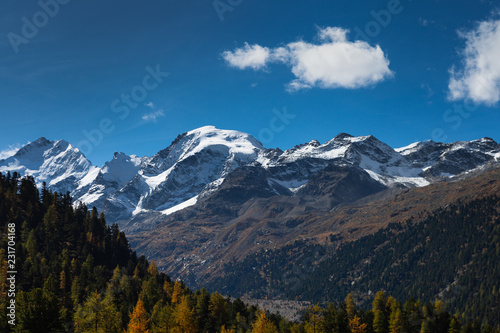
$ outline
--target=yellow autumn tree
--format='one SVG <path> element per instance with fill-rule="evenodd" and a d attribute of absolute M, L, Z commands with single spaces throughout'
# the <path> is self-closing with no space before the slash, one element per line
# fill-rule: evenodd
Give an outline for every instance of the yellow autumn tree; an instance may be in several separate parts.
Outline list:
<path fill-rule="evenodd" d="M 197 333 L 197 323 L 194 311 L 190 306 L 188 297 L 184 296 L 181 296 L 180 303 L 176 306 L 174 314 L 174 319 L 176 326 L 173 331 L 176 333 Z"/>
<path fill-rule="evenodd" d="M 183 292 L 181 283 L 177 281 L 174 284 L 174 286 L 172 296 L 172 303 L 175 304 L 180 303 L 182 299 Z"/>
<path fill-rule="evenodd" d="M 252 333 L 278 333 L 278 331 L 274 324 L 266 318 L 264 311 L 261 311 L 258 315 L 256 320 L 252 325 Z"/>
<path fill-rule="evenodd" d="M 139 299 L 130 316 L 130 321 L 128 325 L 127 333 L 149 333 L 148 326 L 148 321 L 146 311 L 143 303 L 141 299 Z"/>
<path fill-rule="evenodd" d="M 163 290 L 165 293 L 169 302 L 172 300 L 173 292 L 173 286 L 171 282 L 165 281 L 163 286 Z"/>
<path fill-rule="evenodd" d="M 349 321 L 349 325 L 352 333 L 365 333 L 366 331 L 367 324 L 366 323 L 362 323 L 360 318 L 356 315 L 354 315 L 354 317 L 350 320 Z"/>
<path fill-rule="evenodd" d="M 224 325 L 223 325 L 221 329 L 220 333 L 236 333 L 235 329 L 226 329 Z"/>
<path fill-rule="evenodd" d="M 148 274 L 151 276 L 156 277 L 158 274 L 158 269 L 154 261 L 152 261 L 149 266 L 147 270 Z"/>
<path fill-rule="evenodd" d="M 90 295 L 83 305 L 78 305 L 76 313 L 74 314 L 75 326 L 77 332 L 82 333 L 94 332 L 97 333 L 117 333 L 121 331 L 121 317 L 119 312 L 112 300 L 110 296 L 104 297 L 96 292 Z"/>

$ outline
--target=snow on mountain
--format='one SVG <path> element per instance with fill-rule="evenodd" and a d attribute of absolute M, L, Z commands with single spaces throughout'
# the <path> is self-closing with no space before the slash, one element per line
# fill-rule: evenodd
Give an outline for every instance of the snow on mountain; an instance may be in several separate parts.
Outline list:
<path fill-rule="evenodd" d="M 35 141 L 26 145 L 18 150 L 16 154 L 0 162 L 0 172 L 17 172 L 23 176 L 28 175 L 32 175 L 38 184 L 45 182 L 52 189 L 56 191 L 65 193 L 67 191 L 72 192 L 77 186 L 78 182 L 86 176 L 93 168 L 91 164 L 81 152 L 64 140 L 55 141 L 50 141 L 42 137 Z"/>
<path fill-rule="evenodd" d="M 488 138 L 466 142 L 438 143 L 431 141 L 417 142 L 402 148 L 394 149 L 372 136 L 356 137 L 343 133 L 322 144 L 315 140 L 284 151 L 277 149 L 267 149 L 251 135 L 238 131 L 218 129 L 212 126 L 206 126 L 181 134 L 166 148 L 151 157 L 144 157 L 115 153 L 112 160 L 99 167 L 92 166 L 82 153 L 63 140 L 53 142 L 42 138 L 21 148 L 16 154 L 0 162 L 0 172 L 17 171 L 22 175 L 31 174 L 40 185 L 44 180 L 51 189 L 59 191 L 70 191 L 76 203 L 81 202 L 98 208 L 106 213 L 109 222 L 128 221 L 133 215 L 156 212 L 167 215 L 196 204 L 218 190 L 228 175 L 242 166 L 258 166 L 265 170 L 266 183 L 277 189 L 275 194 L 298 195 L 311 179 L 331 165 L 344 166 L 350 164 L 363 170 L 373 179 L 386 187 L 403 186 L 409 187 L 424 186 L 444 178 L 452 177 L 500 160 L 500 148 L 496 142 Z"/>
<path fill-rule="evenodd" d="M 152 211 L 158 211 L 169 214 L 196 202 L 196 197 L 202 192 L 206 195 L 216 189 L 230 172 L 241 166 L 251 164 L 257 159 L 258 153 L 264 149 L 261 143 L 250 135 L 242 132 L 218 129 L 212 126 L 206 126 L 180 135 L 170 146 L 151 157 L 140 158 L 123 155 L 116 155 L 112 162 L 105 165 L 85 192 L 75 198 L 85 203 L 104 207 L 110 220 L 121 220 L 137 214 Z"/>

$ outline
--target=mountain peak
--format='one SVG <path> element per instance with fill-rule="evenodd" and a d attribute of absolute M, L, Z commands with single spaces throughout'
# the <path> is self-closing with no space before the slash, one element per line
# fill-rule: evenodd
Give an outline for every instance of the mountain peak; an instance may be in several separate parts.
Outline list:
<path fill-rule="evenodd" d="M 214 126 L 206 126 L 187 132 L 180 142 L 183 146 L 186 153 L 190 155 L 205 149 L 217 150 L 221 148 L 228 149 L 233 153 L 253 154 L 257 150 L 261 150 L 265 149 L 260 142 L 251 135 L 240 131 L 219 129 Z"/>
<path fill-rule="evenodd" d="M 17 152 L 14 156 L 18 157 L 27 154 L 32 151 L 41 149 L 42 147 L 46 147 L 53 144 L 53 141 L 48 140 L 44 137 L 41 137 L 34 141 L 35 142 L 30 142 L 22 147 Z"/>
<path fill-rule="evenodd" d="M 32 144 L 41 145 L 46 145 L 52 143 L 52 141 L 48 140 L 44 137 L 41 137 L 36 140 L 37 141 L 32 142 Z"/>
<path fill-rule="evenodd" d="M 334 140 L 343 140 L 347 138 L 353 138 L 353 136 L 347 133 L 339 133 L 338 135 L 334 137 Z"/>

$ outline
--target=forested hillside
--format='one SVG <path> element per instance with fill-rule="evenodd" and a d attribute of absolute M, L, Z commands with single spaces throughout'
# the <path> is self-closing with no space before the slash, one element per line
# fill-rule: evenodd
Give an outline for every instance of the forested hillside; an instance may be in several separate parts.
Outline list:
<path fill-rule="evenodd" d="M 316 302 L 340 301 L 349 293 L 353 294 L 358 303 L 366 307 L 370 304 L 372 296 L 377 290 L 383 290 L 403 301 L 413 297 L 428 301 L 443 299 L 453 311 L 457 311 L 468 318 L 483 317 L 496 324 L 500 322 L 500 199 L 496 195 L 464 203 L 458 203 L 435 212 L 419 223 L 408 220 L 404 223 L 393 223 L 373 234 L 352 242 L 342 243 L 336 250 L 318 245 L 309 245 L 305 242 L 297 242 L 277 250 L 260 252 L 231 267 L 227 266 L 228 274 L 213 284 L 212 288 L 237 295 L 249 294 L 259 298 L 274 293 L 285 295 L 290 299 L 309 300 Z M 330 240 L 332 244 L 338 243 L 338 239 L 331 235 Z"/>
<path fill-rule="evenodd" d="M 248 307 L 238 299 L 227 298 L 216 292 L 210 294 L 204 289 L 194 292 L 190 290 L 180 281 L 171 281 L 167 275 L 158 271 L 154 263 L 136 255 L 130 248 L 124 234 L 115 225 L 107 226 L 103 215 L 95 209 L 89 210 L 83 206 L 73 208 L 70 196 L 51 192 L 44 188 L 39 192 L 32 178 L 18 178 L 17 174 L 0 175 L 0 332 L 136 332 L 174 332 L 178 333 L 211 332 L 297 332 L 373 333 L 427 332 L 446 333 L 481 333 L 500 332 L 486 323 L 481 316 L 476 321 L 466 321 L 464 317 L 448 313 L 442 301 L 424 304 L 411 298 L 403 304 L 381 292 L 375 294 L 370 311 L 359 308 L 351 295 L 337 305 L 314 306 L 304 313 L 302 323 L 291 323 L 278 315 L 267 314 L 252 306 Z M 9 256 L 11 242 L 15 242 L 15 263 Z M 9 280 L 15 267 L 15 297 L 11 293 L 13 284 Z M 15 298 L 15 317 L 13 322 L 10 306 Z"/>

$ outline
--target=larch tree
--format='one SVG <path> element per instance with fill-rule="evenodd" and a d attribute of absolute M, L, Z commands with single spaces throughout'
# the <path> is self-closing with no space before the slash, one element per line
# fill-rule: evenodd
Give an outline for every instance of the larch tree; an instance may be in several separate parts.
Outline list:
<path fill-rule="evenodd" d="M 148 326 L 148 321 L 146 311 L 143 303 L 141 299 L 139 298 L 136 305 L 133 310 L 133 311 L 130 315 L 130 321 L 128 325 L 127 333 L 149 333 Z"/>
<path fill-rule="evenodd" d="M 355 314 L 353 318 L 349 320 L 349 327 L 351 331 L 351 333 L 365 333 L 367 328 L 367 324 L 366 323 L 362 323 L 360 317 L 359 317 L 356 315 Z"/>
<path fill-rule="evenodd" d="M 182 284 L 180 282 L 176 281 L 174 284 L 174 286 L 172 294 L 172 303 L 175 304 L 180 303 L 182 299 L 183 292 L 182 288 Z"/>
<path fill-rule="evenodd" d="M 256 320 L 252 325 L 252 333 L 278 333 L 278 330 L 270 320 L 266 318 L 264 311 L 261 311 L 258 315 Z"/>
<path fill-rule="evenodd" d="M 180 304 L 177 304 L 174 314 L 174 319 L 176 326 L 173 332 L 180 333 L 197 333 L 197 323 L 194 311 L 190 306 L 188 296 L 181 296 Z"/>
<path fill-rule="evenodd" d="M 318 304 L 316 304 L 316 305 L 310 308 L 305 326 L 306 332 L 311 333 L 316 333 L 321 332 L 324 320 L 322 316 L 322 310 Z"/>
<path fill-rule="evenodd" d="M 112 297 L 102 297 L 99 293 L 95 292 L 90 297 L 89 296 L 83 305 L 78 307 L 74 317 L 76 332 L 87 333 L 93 332 L 100 333 L 117 333 L 121 331 L 121 316 L 111 298 Z"/>
<path fill-rule="evenodd" d="M 349 320 L 352 320 L 356 314 L 357 313 L 356 306 L 354 303 L 354 301 L 351 293 L 349 293 L 345 299 L 346 306 L 346 310 L 347 314 Z"/>
<path fill-rule="evenodd" d="M 391 313 L 389 323 L 389 333 L 400 333 L 402 329 L 403 319 L 402 312 L 401 310 L 398 306 L 397 308 L 391 311 Z"/>

